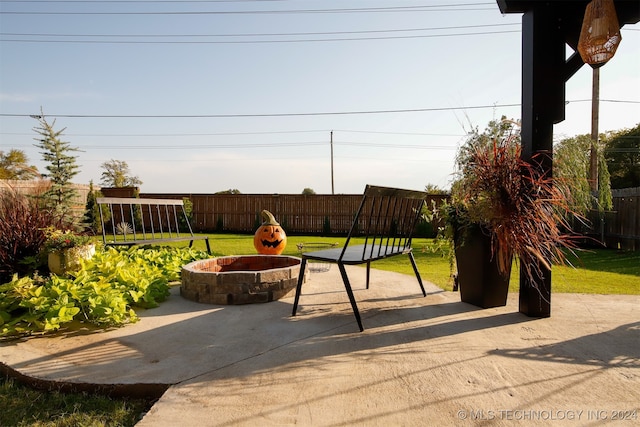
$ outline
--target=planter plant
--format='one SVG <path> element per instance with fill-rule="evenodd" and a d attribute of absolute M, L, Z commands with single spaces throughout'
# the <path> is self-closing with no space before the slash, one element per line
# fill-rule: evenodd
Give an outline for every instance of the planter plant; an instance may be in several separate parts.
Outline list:
<path fill-rule="evenodd" d="M 505 305 L 506 301 L 513 258 L 517 258 L 522 267 L 520 272 L 531 278 L 540 277 L 550 270 L 553 263 L 565 263 L 566 259 L 563 248 L 575 249 L 575 236 L 571 234 L 567 219 L 572 215 L 569 189 L 540 172 L 537 164 L 522 161 L 519 124 L 504 119 L 500 121 L 492 121 L 483 133 L 473 132 L 459 150 L 456 160 L 456 178 L 452 186 L 451 202 L 443 208 L 448 229 L 448 234 L 453 241 L 458 272 L 457 278 L 462 300 L 484 308 Z"/>
<path fill-rule="evenodd" d="M 59 275 L 63 275 L 70 271 L 74 271 L 78 270 L 82 259 L 90 259 L 95 253 L 95 245 L 91 236 L 77 234 L 69 230 L 50 229 L 45 230 L 46 235 L 45 248 L 48 254 L 48 265 L 50 272 Z"/>

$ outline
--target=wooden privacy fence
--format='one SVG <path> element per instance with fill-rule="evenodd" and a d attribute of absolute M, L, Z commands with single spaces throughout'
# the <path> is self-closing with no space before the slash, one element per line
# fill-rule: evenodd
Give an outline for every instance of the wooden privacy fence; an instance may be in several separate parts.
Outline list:
<path fill-rule="evenodd" d="M 192 225 L 194 232 L 226 232 L 253 233 L 261 222 L 260 213 L 264 208 L 272 213 L 288 234 L 347 234 L 362 199 L 362 194 L 346 195 L 280 195 L 242 194 L 234 195 L 226 194 L 216 195 L 194 194 L 149 194 L 141 193 L 140 198 L 189 198 L 192 204 Z M 448 196 L 430 195 L 426 204 L 431 207 L 431 198 L 438 203 Z"/>
<path fill-rule="evenodd" d="M 11 191 L 20 194 L 34 196 L 39 196 L 51 188 L 51 182 L 46 179 L 39 179 L 35 180 L 0 180 L 0 191 Z M 76 193 L 71 202 L 71 207 L 74 214 L 76 216 L 80 219 L 84 216 L 86 205 L 87 195 L 89 194 L 90 186 L 82 184 L 69 184 L 70 187 L 74 189 Z M 96 189 L 101 189 L 98 187 L 93 187 Z"/>
<path fill-rule="evenodd" d="M 600 225 L 601 236 L 604 236 L 604 243 L 607 247 L 615 249 L 631 250 L 635 251 L 640 250 L 640 187 L 615 190 L 612 190 L 613 202 L 613 210 L 604 214 L 604 221 Z M 594 225 L 599 223 L 593 220 Z M 597 226 L 595 231 L 599 231 Z"/>
<path fill-rule="evenodd" d="M 309 195 L 293 194 L 281 195 L 243 194 L 234 195 L 224 194 L 178 194 L 142 193 L 140 197 L 151 198 L 189 198 L 193 205 L 192 216 L 193 220 L 192 225 L 194 232 L 226 232 L 253 233 L 261 221 L 260 213 L 263 209 L 270 210 L 289 234 L 318 234 L 329 233 L 347 235 L 362 196 L 361 194 L 345 195 Z M 613 209 L 601 219 L 596 215 L 592 217 L 592 230 L 589 234 L 604 242 L 608 248 L 628 250 L 640 250 L 640 188 L 613 190 Z M 427 207 L 431 209 L 432 203 L 441 204 L 449 195 L 427 195 Z"/>
<path fill-rule="evenodd" d="M 282 195 L 242 194 L 142 193 L 140 197 L 149 198 L 189 199 L 192 203 L 192 227 L 194 232 L 226 232 L 253 233 L 261 222 L 260 213 L 263 209 L 270 210 L 289 234 L 320 234 L 329 233 L 346 235 L 362 197 L 361 194 L 343 195 L 313 195 L 291 194 Z M 592 230 L 584 230 L 611 249 L 640 250 L 640 187 L 612 190 L 613 200 L 613 209 L 600 217 L 596 214 L 591 216 Z M 40 194 L 50 185 L 46 180 L 20 181 L 0 180 L 0 191 L 15 191 L 20 193 L 33 195 Z M 127 188 L 101 188 L 103 195 L 107 197 L 132 197 L 139 189 L 128 186 Z M 73 185 L 79 194 L 75 207 L 80 215 L 86 202 L 89 185 Z M 427 195 L 427 207 L 431 208 L 433 202 L 439 205 L 448 195 Z"/>

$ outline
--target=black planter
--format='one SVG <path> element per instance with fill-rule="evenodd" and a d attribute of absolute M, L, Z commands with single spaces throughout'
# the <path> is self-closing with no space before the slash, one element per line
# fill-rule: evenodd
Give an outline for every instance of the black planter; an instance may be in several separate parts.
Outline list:
<path fill-rule="evenodd" d="M 530 317 L 538 317 L 543 318 L 550 317 L 551 305 L 551 271 L 538 263 L 538 268 L 543 274 L 539 277 L 535 278 L 535 283 L 527 275 L 523 265 L 521 266 L 520 275 L 519 308 L 520 313 L 524 314 Z"/>
<path fill-rule="evenodd" d="M 497 307 L 506 305 L 511 269 L 511 262 L 505 275 L 500 273 L 496 256 L 492 258 L 491 243 L 491 237 L 479 227 L 465 229 L 464 233 L 459 233 L 455 240 L 455 252 L 458 271 L 458 283 L 462 301 L 483 308 Z"/>

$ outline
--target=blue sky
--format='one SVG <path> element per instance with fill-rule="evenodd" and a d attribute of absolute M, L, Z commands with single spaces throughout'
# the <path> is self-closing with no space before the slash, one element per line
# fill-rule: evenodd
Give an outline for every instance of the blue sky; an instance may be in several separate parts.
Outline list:
<path fill-rule="evenodd" d="M 470 127 L 483 128 L 492 118 L 520 116 L 521 60 L 521 15 L 501 15 L 495 2 L 478 0 L 445 2 L 440 0 L 291 0 L 162 2 L 149 0 L 120 2 L 94 1 L 0 2 L 0 150 L 21 149 L 42 172 L 45 168 L 34 142 L 36 120 L 27 116 L 44 111 L 59 129 L 66 128 L 63 139 L 80 148 L 78 183 L 100 182 L 101 164 L 111 159 L 123 160 L 143 182 L 142 191 L 208 193 L 234 188 L 244 193 L 300 193 L 306 186 L 320 193 L 331 193 L 330 134 L 333 130 L 334 189 L 336 193 L 361 193 L 366 183 L 420 189 L 429 183 L 448 188 L 453 173 L 455 152 Z M 615 57 L 601 69 L 600 131 L 631 128 L 640 122 L 640 24 L 622 27 L 623 39 Z M 554 128 L 555 138 L 591 133 L 591 69 L 585 65 L 566 85 L 566 120 Z"/>

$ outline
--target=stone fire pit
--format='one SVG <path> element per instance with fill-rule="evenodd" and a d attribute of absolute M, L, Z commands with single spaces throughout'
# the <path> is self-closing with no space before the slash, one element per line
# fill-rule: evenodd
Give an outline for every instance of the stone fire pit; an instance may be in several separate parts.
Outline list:
<path fill-rule="evenodd" d="M 269 255 L 251 255 L 247 256 L 228 256 L 196 261 L 183 266 L 181 292 L 182 297 L 196 302 L 212 304 L 241 304 L 269 302 L 282 298 L 295 289 L 297 282 L 301 259 L 296 257 Z"/>

